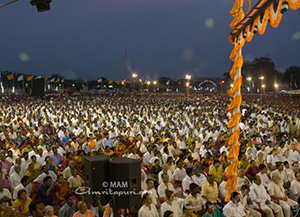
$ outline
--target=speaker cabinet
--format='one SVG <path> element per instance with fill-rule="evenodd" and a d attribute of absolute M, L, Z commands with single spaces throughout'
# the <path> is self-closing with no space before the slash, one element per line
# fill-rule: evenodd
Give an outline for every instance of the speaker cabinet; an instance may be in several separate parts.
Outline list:
<path fill-rule="evenodd" d="M 109 195 L 101 193 L 105 190 L 102 183 L 106 183 L 108 179 L 108 173 L 109 173 L 108 169 L 109 157 L 104 155 L 100 155 L 98 156 L 89 156 L 85 157 L 84 163 L 85 181 L 85 186 L 89 188 L 90 192 L 86 194 L 85 195 L 86 200 L 94 206 L 98 206 L 98 203 L 101 202 L 101 205 L 104 206 L 109 202 Z M 100 192 L 100 194 L 94 193 L 91 192 Z"/>
<path fill-rule="evenodd" d="M 32 91 L 31 95 L 34 96 L 44 96 L 45 91 L 44 87 L 45 89 L 45 80 L 43 79 L 34 79 L 33 82 Z"/>
<path fill-rule="evenodd" d="M 117 209 L 124 208 L 129 208 L 140 204 L 141 198 L 140 192 L 141 190 L 141 164 L 140 160 L 131 159 L 127 158 L 118 158 L 109 162 L 109 180 L 108 187 L 111 192 L 111 196 L 112 206 Z"/>

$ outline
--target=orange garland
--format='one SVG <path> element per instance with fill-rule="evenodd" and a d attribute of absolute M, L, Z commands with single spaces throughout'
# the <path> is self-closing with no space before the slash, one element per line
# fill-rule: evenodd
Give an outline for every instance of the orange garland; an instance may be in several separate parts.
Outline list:
<path fill-rule="evenodd" d="M 227 157 L 230 162 L 229 166 L 226 169 L 225 174 L 228 180 L 225 187 L 228 191 L 224 201 L 230 201 L 230 196 L 232 192 L 236 191 L 237 177 L 237 170 L 239 149 L 239 145 L 238 140 L 240 131 L 239 127 L 240 117 L 240 107 L 242 99 L 240 89 L 242 83 L 241 68 L 243 64 L 243 58 L 241 53 L 245 40 L 241 37 L 239 37 L 239 42 L 235 43 L 234 48 L 229 58 L 234 62 L 230 75 L 234 82 L 233 87 L 227 92 L 233 99 L 231 103 L 228 108 L 228 111 L 233 115 L 228 125 L 228 127 L 232 132 L 229 142 L 230 150 Z M 232 28 L 241 21 L 244 17 L 244 13 L 242 9 L 243 5 L 243 0 L 236 0 L 234 7 L 230 13 L 234 18 L 234 19 L 230 25 Z"/>
<path fill-rule="evenodd" d="M 272 27 L 277 28 L 281 20 L 282 16 L 281 11 L 283 1 L 288 1 L 289 6 L 293 11 L 300 7 L 300 0 L 280 0 L 275 13 L 274 8 L 274 3 L 271 4 L 265 11 L 261 20 L 260 16 L 256 18 L 253 22 L 252 26 L 247 26 L 244 33 L 240 33 L 234 41 L 232 40 L 232 36 L 229 37 L 229 41 L 235 45 L 231 53 L 230 58 L 234 63 L 230 73 L 231 78 L 234 82 L 233 87 L 228 91 L 228 95 L 233 98 L 231 103 L 228 108 L 228 111 L 233 115 L 228 125 L 228 127 L 232 132 L 229 142 L 230 150 L 227 157 L 230 162 L 229 166 L 226 169 L 225 174 L 228 180 L 224 188 L 228 190 L 224 201 L 230 201 L 230 196 L 232 192 L 236 191 L 237 177 L 237 170 L 239 150 L 239 136 L 240 132 L 239 125 L 241 115 L 240 108 L 241 103 L 242 99 L 240 88 L 242 84 L 241 68 L 243 64 L 242 49 L 246 40 L 249 42 L 252 40 L 254 32 L 254 27 L 256 27 L 259 34 L 264 34 L 269 20 Z M 234 18 L 234 19 L 230 25 L 231 28 L 234 28 L 244 17 L 244 13 L 242 9 L 243 5 L 243 0 L 235 0 L 235 3 L 230 13 Z M 260 6 L 268 0 L 264 0 L 258 5 Z M 249 0 L 247 5 L 251 4 L 250 0 Z M 253 13 L 257 12 L 254 9 Z"/>

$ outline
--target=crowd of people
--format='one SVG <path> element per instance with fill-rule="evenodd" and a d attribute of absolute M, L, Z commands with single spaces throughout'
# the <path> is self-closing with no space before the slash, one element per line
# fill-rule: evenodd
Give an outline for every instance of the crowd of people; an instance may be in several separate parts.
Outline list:
<path fill-rule="evenodd" d="M 83 217 L 104 216 L 171 217 L 219 216 L 232 217 L 246 216 L 291 217 L 298 211 L 300 199 L 300 145 L 298 141 L 300 137 L 299 98 L 280 95 L 265 97 L 262 102 L 257 95 L 246 95 L 241 107 L 240 148 L 238 167 L 237 188 L 230 196 L 230 202 L 224 202 L 227 191 L 225 187 L 227 180 L 225 172 L 229 164 L 227 157 L 230 149 L 228 143 L 231 133 L 227 126 L 232 115 L 226 110 L 231 99 L 225 95 L 138 94 L 109 94 L 99 95 L 86 95 L 36 98 L 24 97 L 3 97 L 0 101 L 0 140 L 1 144 L 0 159 L 0 217 L 18 216 L 47 217 Z M 141 199 L 137 206 L 122 210 L 115 210 L 107 204 L 93 207 L 83 194 L 76 194 L 76 189 L 85 185 L 84 157 L 96 155 L 107 155 L 112 159 L 123 157 L 141 160 Z"/>

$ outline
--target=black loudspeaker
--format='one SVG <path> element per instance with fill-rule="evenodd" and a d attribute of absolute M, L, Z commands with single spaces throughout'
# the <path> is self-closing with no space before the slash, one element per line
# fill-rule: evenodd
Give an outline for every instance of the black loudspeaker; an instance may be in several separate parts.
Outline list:
<path fill-rule="evenodd" d="M 44 96 L 45 90 L 45 86 L 44 88 L 45 82 L 45 80 L 43 79 L 34 79 L 33 82 L 32 91 L 31 95 L 34 96 Z"/>
<path fill-rule="evenodd" d="M 102 206 L 105 206 L 109 201 L 109 195 L 105 193 L 102 192 L 106 189 L 104 189 L 105 183 L 107 183 L 108 177 L 108 169 L 109 157 L 105 155 L 101 155 L 97 156 L 89 156 L 85 157 L 84 162 L 85 184 L 86 188 L 85 190 L 87 191 L 84 196 L 88 202 L 94 206 L 98 207 L 99 203 L 100 202 Z"/>
<path fill-rule="evenodd" d="M 127 158 L 118 158 L 109 162 L 109 180 L 108 187 L 110 191 L 111 200 L 112 202 L 112 206 L 117 209 L 124 208 L 129 208 L 140 204 L 141 198 L 141 164 L 140 160 L 131 159 Z"/>

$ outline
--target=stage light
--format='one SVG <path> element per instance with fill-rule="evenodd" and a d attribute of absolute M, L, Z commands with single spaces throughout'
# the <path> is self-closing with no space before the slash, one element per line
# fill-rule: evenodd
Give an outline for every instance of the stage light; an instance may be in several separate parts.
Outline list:
<path fill-rule="evenodd" d="M 40 12 L 42 12 L 50 10 L 50 4 L 52 0 L 33 0 L 29 2 L 32 6 L 36 6 L 37 7 L 37 11 Z"/>

